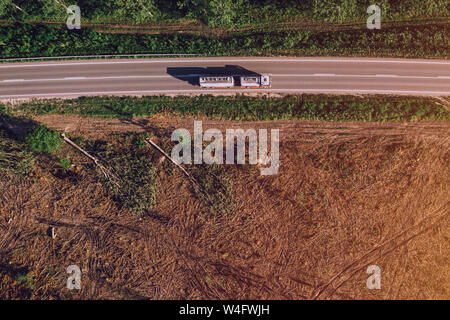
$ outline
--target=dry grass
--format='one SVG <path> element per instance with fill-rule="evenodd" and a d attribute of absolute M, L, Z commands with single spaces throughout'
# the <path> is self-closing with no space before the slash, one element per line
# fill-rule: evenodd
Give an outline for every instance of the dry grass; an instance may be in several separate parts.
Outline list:
<path fill-rule="evenodd" d="M 154 212 L 140 218 L 117 207 L 94 177 L 85 160 L 73 154 L 71 158 L 78 167 L 63 175 L 49 165 L 40 165 L 34 178 L 15 178 L 0 174 L 0 298 L 61 299 L 231 299 L 450 299 L 450 279 L 449 151 L 448 125 L 444 123 L 390 124 L 338 124 L 344 128 L 320 122 L 284 122 L 280 142 L 281 167 L 277 176 L 261 177 L 256 167 L 223 166 L 233 178 L 233 188 L 237 204 L 234 212 L 221 216 L 202 215 L 201 204 L 190 192 L 189 182 L 175 170 L 169 171 L 167 162 L 157 163 L 158 199 Z M 82 291 L 70 291 L 65 288 L 67 265 L 76 264 L 82 268 Z M 382 290 L 366 289 L 366 267 L 372 263 L 381 267 Z M 225 122 L 210 125 L 242 127 L 249 124 Z M 17 274 L 29 275 L 30 283 L 18 283 Z M 50 226 L 56 226 L 57 237 L 53 239 L 46 234 Z"/>

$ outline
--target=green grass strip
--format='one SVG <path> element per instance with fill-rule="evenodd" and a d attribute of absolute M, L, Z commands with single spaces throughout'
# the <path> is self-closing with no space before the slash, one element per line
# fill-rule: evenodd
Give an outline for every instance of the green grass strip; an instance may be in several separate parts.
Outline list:
<path fill-rule="evenodd" d="M 300 119 L 304 120 L 384 122 L 396 121 L 437 120 L 450 120 L 450 111 L 438 104 L 434 98 L 428 97 L 388 96 L 381 95 L 365 96 L 343 96 L 312 95 L 305 94 L 301 95 L 290 95 L 282 97 L 253 97 L 241 95 L 233 96 L 214 96 L 210 95 L 170 97 L 164 96 L 126 97 L 82 97 L 74 99 L 62 99 L 36 100 L 16 105 L 0 105 L 0 110 L 3 109 L 10 113 L 28 116 L 48 114 L 57 114 L 80 115 L 109 118 L 127 118 L 160 114 L 207 117 L 213 119 L 242 120 L 267 120 Z"/>

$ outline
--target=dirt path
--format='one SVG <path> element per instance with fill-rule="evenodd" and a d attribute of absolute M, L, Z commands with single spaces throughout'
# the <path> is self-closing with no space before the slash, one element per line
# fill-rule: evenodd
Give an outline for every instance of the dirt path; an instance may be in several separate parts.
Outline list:
<path fill-rule="evenodd" d="M 179 128 L 185 128 L 192 132 L 194 120 L 202 120 L 203 130 L 210 128 L 216 128 L 224 132 L 228 129 L 280 129 L 280 139 L 287 141 L 303 141 L 318 135 L 329 136 L 353 137 L 388 136 L 406 135 L 411 136 L 425 136 L 429 138 L 444 138 L 450 136 L 450 124 L 445 121 L 424 121 L 409 123 L 393 122 L 387 123 L 345 122 L 335 122 L 292 120 L 260 121 L 242 121 L 214 120 L 187 118 L 179 118 L 158 116 L 129 119 L 107 119 L 77 116 L 57 115 L 35 116 L 33 119 L 48 126 L 53 129 L 78 133 L 98 138 L 111 133 L 152 131 L 153 129 L 172 131 Z"/>

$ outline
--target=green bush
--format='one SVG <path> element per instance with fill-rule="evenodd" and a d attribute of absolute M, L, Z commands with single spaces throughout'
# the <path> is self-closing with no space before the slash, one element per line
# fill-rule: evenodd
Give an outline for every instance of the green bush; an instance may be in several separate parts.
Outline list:
<path fill-rule="evenodd" d="M 127 151 L 99 150 L 96 152 L 104 164 L 118 177 L 117 184 L 113 181 L 105 178 L 103 174 L 98 170 L 99 176 L 114 200 L 119 204 L 137 215 L 142 215 L 147 213 L 152 210 L 156 202 L 156 181 L 154 168 L 149 158 L 146 153 L 132 149 Z"/>
<path fill-rule="evenodd" d="M 64 159 L 60 159 L 60 164 L 63 168 L 68 169 L 70 168 L 71 164 L 72 164 L 70 159 L 68 158 L 62 158 Z"/>
<path fill-rule="evenodd" d="M 16 281 L 18 284 L 22 284 L 26 286 L 29 289 L 34 289 L 34 281 L 33 277 L 31 273 L 23 274 L 20 273 L 16 275 Z"/>
<path fill-rule="evenodd" d="M 31 132 L 26 135 L 25 140 L 33 151 L 40 152 L 51 153 L 59 148 L 63 141 L 58 132 L 48 129 L 46 126 L 40 125 L 34 127 Z"/>

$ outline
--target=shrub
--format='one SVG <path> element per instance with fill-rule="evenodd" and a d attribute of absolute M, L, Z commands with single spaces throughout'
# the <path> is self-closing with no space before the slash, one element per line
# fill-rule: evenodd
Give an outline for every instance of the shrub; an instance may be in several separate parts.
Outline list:
<path fill-rule="evenodd" d="M 68 158 L 62 158 L 64 159 L 60 159 L 60 164 L 63 168 L 68 169 L 70 168 L 71 164 L 71 160 Z"/>
<path fill-rule="evenodd" d="M 49 129 L 45 126 L 40 125 L 33 128 L 31 132 L 26 135 L 25 140 L 33 151 L 40 152 L 51 153 L 59 148 L 63 141 L 58 132 Z"/>
<path fill-rule="evenodd" d="M 112 196 L 114 201 L 138 215 L 142 215 L 148 213 L 154 206 L 156 202 L 156 187 L 155 170 L 148 156 L 144 153 L 132 149 L 126 152 L 106 150 L 98 152 L 98 154 L 107 167 L 119 178 L 119 186 L 110 180 L 106 179 L 100 171 L 97 171 L 108 191 Z"/>
<path fill-rule="evenodd" d="M 34 282 L 33 277 L 31 273 L 24 274 L 20 274 L 20 273 L 16 275 L 16 281 L 18 284 L 22 284 L 26 286 L 29 289 L 34 289 Z"/>

